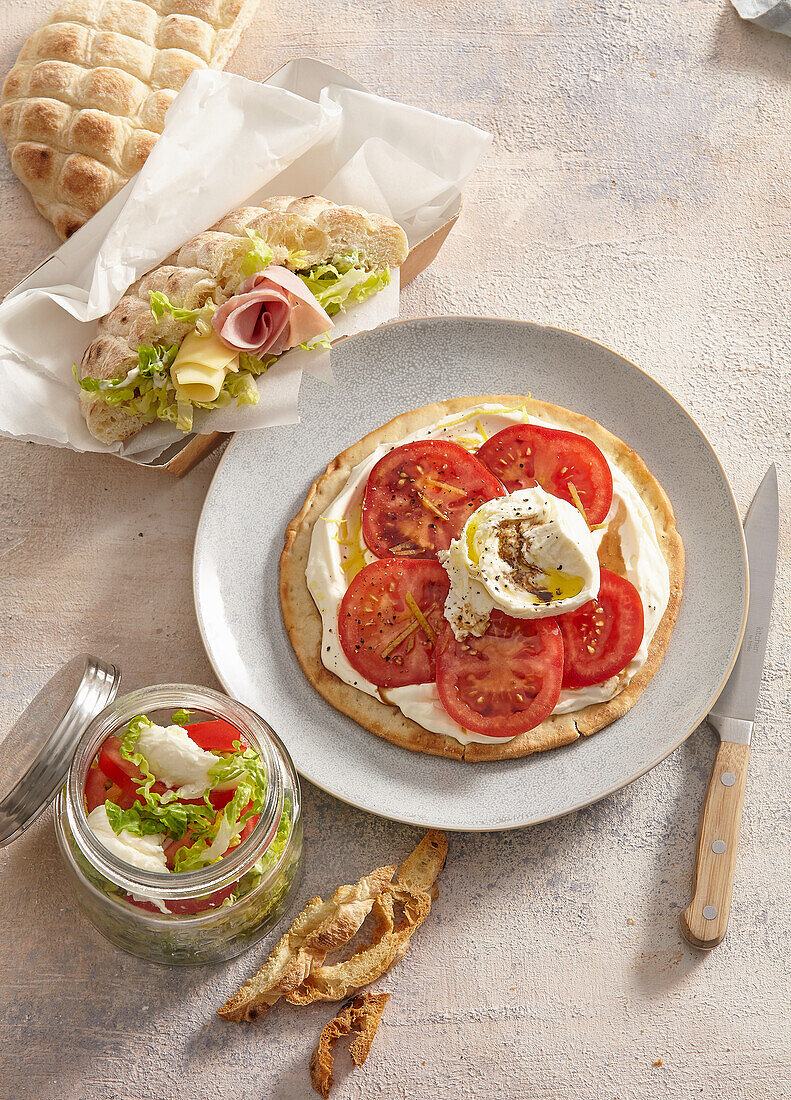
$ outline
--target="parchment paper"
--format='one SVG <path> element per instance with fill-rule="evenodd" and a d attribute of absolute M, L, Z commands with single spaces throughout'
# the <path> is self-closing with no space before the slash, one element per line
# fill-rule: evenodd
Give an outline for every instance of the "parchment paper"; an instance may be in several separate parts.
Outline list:
<path fill-rule="evenodd" d="M 302 58 L 286 65 L 261 85 L 226 72 L 206 70 L 193 73 L 167 113 L 165 129 L 141 172 L 75 235 L 8 295 L 0 308 L 0 434 L 81 451 L 112 451 L 138 462 L 150 462 L 183 436 L 172 426 L 157 421 L 124 443 L 109 447 L 91 437 L 79 411 L 72 369 L 95 334 L 97 319 L 109 312 L 132 283 L 230 210 L 275 195 L 322 194 L 338 203 L 353 203 L 394 218 L 405 228 L 411 247 L 435 231 L 459 210 L 461 190 L 490 142 L 489 135 L 473 127 L 368 93 L 357 82 L 323 63 Z M 300 379 L 304 370 L 331 383 L 330 352 L 308 352 L 294 349 L 258 380 L 259 404 L 196 414 L 198 432 L 242 430 L 296 422 Z M 398 315 L 398 274 L 389 288 L 335 318 L 332 339 L 370 329 Z"/>

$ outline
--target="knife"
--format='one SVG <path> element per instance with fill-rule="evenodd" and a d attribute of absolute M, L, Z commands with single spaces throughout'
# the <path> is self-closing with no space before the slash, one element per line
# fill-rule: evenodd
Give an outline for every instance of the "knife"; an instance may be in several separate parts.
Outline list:
<path fill-rule="evenodd" d="M 724 940 L 728 925 L 749 757 L 766 647 L 775 577 L 779 531 L 779 508 L 776 467 L 772 465 L 764 477 L 749 508 L 744 524 L 749 570 L 749 601 L 746 625 L 740 652 L 727 682 L 708 717 L 708 721 L 721 738 L 700 818 L 692 900 L 680 917 L 682 932 L 689 943 L 700 949 L 712 949 Z"/>

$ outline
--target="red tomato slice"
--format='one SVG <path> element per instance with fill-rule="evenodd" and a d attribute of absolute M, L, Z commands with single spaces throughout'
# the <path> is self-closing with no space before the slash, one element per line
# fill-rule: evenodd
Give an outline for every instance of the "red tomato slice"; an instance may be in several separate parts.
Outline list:
<path fill-rule="evenodd" d="M 441 702 L 449 715 L 463 727 L 474 732 L 496 737 L 511 737 L 536 727 L 553 711 L 560 693 L 563 671 L 563 642 L 556 620 L 550 617 L 533 620 L 514 619 L 495 609 L 486 632 L 480 639 L 470 635 L 461 642 L 456 639 L 449 623 L 445 623 L 437 648 L 436 663 L 437 686 Z"/>
<path fill-rule="evenodd" d="M 435 558 L 438 550 L 447 548 L 458 535 L 469 516 L 485 501 L 506 494 L 502 484 L 477 459 L 458 444 L 447 440 L 422 440 L 396 447 L 377 462 L 368 478 L 362 510 L 362 530 L 365 543 L 379 558 L 393 555 L 411 558 Z"/>
<path fill-rule="evenodd" d="M 533 424 L 516 424 L 501 431 L 485 442 L 477 453 L 477 458 L 502 481 L 509 492 L 539 484 L 545 491 L 574 504 L 569 484 L 573 484 L 582 503 L 589 525 L 603 522 L 609 511 L 612 500 L 612 475 L 606 459 L 598 447 L 586 437 L 576 433 L 553 429 Z"/>
<path fill-rule="evenodd" d="M 198 898 L 168 901 L 164 902 L 164 906 L 172 915 L 187 915 L 200 913 L 217 907 L 234 891 L 235 883 L 231 885 L 208 895 Z M 136 899 L 127 894 L 127 901 L 131 904 L 148 912 L 161 914 L 161 910 L 151 902 Z"/>
<path fill-rule="evenodd" d="M 339 640 L 348 660 L 359 674 L 380 687 L 392 687 L 431 682 L 435 674 L 435 642 L 444 622 L 443 611 L 449 588 L 448 575 L 437 561 L 384 558 L 367 566 L 357 574 L 344 596 L 339 613 Z"/>
<path fill-rule="evenodd" d="M 644 631 L 643 604 L 636 589 L 628 580 L 602 568 L 598 596 L 576 610 L 559 616 L 558 623 L 563 636 L 565 655 L 563 688 L 581 688 L 602 682 L 622 671 L 634 657 L 642 642 Z"/>
<path fill-rule="evenodd" d="M 108 793 L 114 785 L 111 781 L 98 766 L 92 766 L 88 773 L 85 789 L 85 800 L 88 813 L 105 802 L 108 797 Z"/>
<path fill-rule="evenodd" d="M 191 739 L 203 750 L 218 753 L 231 753 L 236 751 L 233 744 L 234 741 L 240 741 L 242 749 L 248 748 L 248 744 L 237 728 L 230 723 L 222 719 L 215 719 L 205 722 L 189 724 L 184 727 Z"/>
<path fill-rule="evenodd" d="M 120 751 L 120 739 L 115 736 L 109 736 L 102 745 L 98 757 L 98 765 L 107 776 L 125 790 L 136 791 L 138 786 L 143 780 L 143 774 L 137 766 L 123 757 Z"/>
<path fill-rule="evenodd" d="M 104 741 L 97 758 L 99 767 L 121 790 L 125 798 L 132 798 L 123 808 L 127 808 L 131 805 L 138 793 L 138 788 L 144 778 L 142 773 L 137 766 L 123 757 L 120 751 L 120 739 L 115 736 L 110 736 Z M 162 795 L 168 788 L 162 782 L 158 781 L 152 785 L 152 791 Z M 119 805 L 123 805 L 118 798 L 113 798 Z"/>

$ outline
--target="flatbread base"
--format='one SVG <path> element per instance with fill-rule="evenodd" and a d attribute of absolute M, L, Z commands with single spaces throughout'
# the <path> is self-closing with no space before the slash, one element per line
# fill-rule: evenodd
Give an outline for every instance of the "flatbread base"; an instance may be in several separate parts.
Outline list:
<path fill-rule="evenodd" d="M 515 395 L 490 395 L 457 398 L 435 403 L 402 414 L 367 435 L 336 457 L 310 488 L 303 507 L 287 527 L 280 563 L 280 596 L 285 624 L 295 652 L 308 679 L 326 700 L 369 731 L 405 749 L 471 762 L 517 758 L 571 743 L 581 735 L 592 735 L 626 713 L 637 701 L 663 661 L 680 606 L 684 575 L 684 552 L 669 499 L 642 460 L 631 448 L 590 418 L 554 405 Z M 590 437 L 612 463 L 629 477 L 649 509 L 670 574 L 670 599 L 650 646 L 646 662 L 625 688 L 609 702 L 593 704 L 571 714 L 551 716 L 539 726 L 502 743 L 463 744 L 449 736 L 428 731 L 397 709 L 343 682 L 321 663 L 322 620 L 307 587 L 306 569 L 314 524 L 343 488 L 351 471 L 381 444 L 392 443 L 451 414 L 482 404 L 497 404 L 512 407 L 524 404 L 528 414 L 548 416 L 557 424 Z M 601 565 L 619 574 L 625 572 L 617 538 L 604 537 L 599 555 Z"/>

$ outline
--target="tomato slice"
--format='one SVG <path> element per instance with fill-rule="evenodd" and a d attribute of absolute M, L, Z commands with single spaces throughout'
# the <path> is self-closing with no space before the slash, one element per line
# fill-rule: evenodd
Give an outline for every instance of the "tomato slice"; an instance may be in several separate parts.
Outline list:
<path fill-rule="evenodd" d="M 369 475 L 362 508 L 362 531 L 366 545 L 379 557 L 436 558 L 438 550 L 447 549 L 453 539 L 457 537 L 469 516 L 485 501 L 506 494 L 503 485 L 477 459 L 458 444 L 447 440 L 420 440 L 396 447 L 377 462 Z"/>
<path fill-rule="evenodd" d="M 184 727 L 189 736 L 202 750 L 218 753 L 231 753 L 236 751 L 233 742 L 238 741 L 243 749 L 247 748 L 248 744 L 238 729 L 229 722 L 219 718 L 203 722 L 189 724 Z"/>
<path fill-rule="evenodd" d="M 553 711 L 560 693 L 563 671 L 563 640 L 556 621 L 550 617 L 532 620 L 514 619 L 494 609 L 486 632 L 480 639 L 471 635 L 461 641 L 456 640 L 449 623 L 445 623 L 437 646 L 436 677 L 440 699 L 447 713 L 465 729 L 494 737 L 511 737 L 536 727 Z"/>
<path fill-rule="evenodd" d="M 129 809 L 134 800 L 131 794 L 125 792 L 106 775 L 98 765 L 93 765 L 88 773 L 85 789 L 85 800 L 88 814 L 108 800 L 116 803 L 123 809 Z"/>
<path fill-rule="evenodd" d="M 644 631 L 644 618 L 642 601 L 636 588 L 626 579 L 602 568 L 598 596 L 574 611 L 558 616 L 558 623 L 563 636 L 565 655 L 563 688 L 581 688 L 605 681 L 623 670 L 634 657 L 642 642 Z"/>
<path fill-rule="evenodd" d="M 120 751 L 121 740 L 115 736 L 109 736 L 102 745 L 98 757 L 98 765 L 108 778 L 121 787 L 125 791 L 136 792 L 138 785 L 143 782 L 143 774 L 137 766 L 123 757 Z"/>
<path fill-rule="evenodd" d="M 477 458 L 502 481 L 509 492 L 539 484 L 546 492 L 575 504 L 569 484 L 574 484 L 590 525 L 604 522 L 612 502 L 612 476 L 608 463 L 601 451 L 590 439 L 577 433 L 549 428 L 534 424 L 516 424 L 501 431 L 485 442 L 477 453 Z"/>
<path fill-rule="evenodd" d="M 235 890 L 235 883 L 203 897 L 168 901 L 163 903 L 168 912 L 175 915 L 185 915 L 196 914 L 216 908 Z M 148 912 L 162 914 L 162 910 L 150 902 L 127 895 L 127 901 L 131 904 Z"/>
<path fill-rule="evenodd" d="M 339 612 L 339 640 L 348 660 L 359 674 L 379 687 L 392 687 L 431 682 L 435 674 L 435 643 L 444 622 L 443 611 L 449 588 L 448 575 L 437 561 L 384 558 L 370 564 L 359 572 L 344 595 Z"/>

